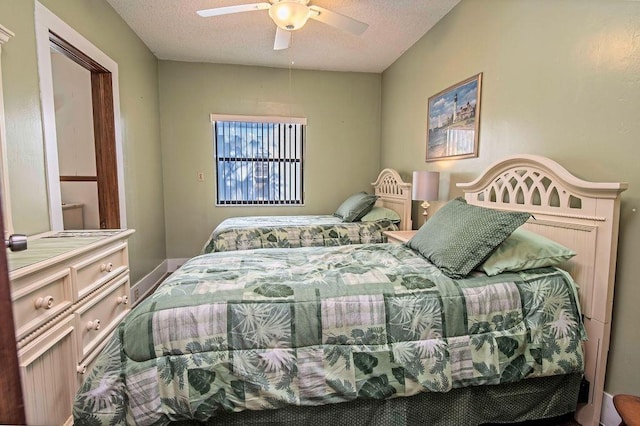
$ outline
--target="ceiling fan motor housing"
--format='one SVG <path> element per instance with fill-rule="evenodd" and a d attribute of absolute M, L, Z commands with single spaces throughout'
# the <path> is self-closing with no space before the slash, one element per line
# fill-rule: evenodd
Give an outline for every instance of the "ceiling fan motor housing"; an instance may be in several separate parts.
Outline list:
<path fill-rule="evenodd" d="M 304 26 L 310 16 L 311 12 L 308 6 L 307 7 L 308 0 L 283 0 L 279 1 L 275 1 L 269 9 L 268 13 L 277 26 L 288 31 L 293 31 L 299 29 Z"/>

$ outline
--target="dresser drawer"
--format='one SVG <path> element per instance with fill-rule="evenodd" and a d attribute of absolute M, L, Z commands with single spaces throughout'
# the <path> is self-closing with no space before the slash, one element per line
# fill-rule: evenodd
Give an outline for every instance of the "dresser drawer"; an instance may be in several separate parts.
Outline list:
<path fill-rule="evenodd" d="M 110 280 L 117 276 L 128 268 L 128 256 L 126 243 L 121 243 L 105 249 L 95 251 L 84 257 L 78 262 L 71 265 L 71 272 L 75 291 L 77 295 L 76 301 L 81 299 Z"/>
<path fill-rule="evenodd" d="M 126 273 L 117 278 L 108 287 L 93 295 L 84 303 L 76 311 L 79 339 L 79 359 L 83 359 L 108 337 L 113 330 L 130 310 L 129 293 L 129 275 Z"/>
<path fill-rule="evenodd" d="M 16 330 L 16 336 L 18 340 L 42 325 L 72 305 L 71 281 L 69 269 L 65 268 L 54 273 L 25 276 L 13 285 L 12 297 L 14 318 Z M 32 282 L 31 278 L 36 278 Z"/>
<path fill-rule="evenodd" d="M 102 342 L 95 347 L 86 357 L 77 364 L 76 371 L 77 385 L 79 389 L 85 380 L 89 375 L 98 358 L 102 353 L 107 344 L 110 342 L 113 335 L 117 330 L 117 326 L 110 334 L 106 335 Z"/>

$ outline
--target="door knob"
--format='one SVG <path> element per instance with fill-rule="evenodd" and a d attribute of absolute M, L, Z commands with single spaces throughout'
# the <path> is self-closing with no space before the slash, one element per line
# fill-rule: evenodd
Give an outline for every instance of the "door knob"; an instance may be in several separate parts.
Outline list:
<path fill-rule="evenodd" d="M 5 240 L 5 244 L 6 248 L 8 248 L 13 252 L 22 251 L 27 249 L 27 239 L 26 235 L 22 234 L 12 234 L 9 238 Z"/>

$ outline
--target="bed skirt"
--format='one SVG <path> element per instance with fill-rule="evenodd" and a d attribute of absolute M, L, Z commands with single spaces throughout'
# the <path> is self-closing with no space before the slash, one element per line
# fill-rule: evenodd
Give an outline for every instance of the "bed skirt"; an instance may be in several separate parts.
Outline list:
<path fill-rule="evenodd" d="M 447 426 L 470 426 L 491 423 L 514 423 L 534 420 L 553 419 L 575 412 L 582 375 L 576 373 L 564 375 L 529 379 L 514 383 L 476 387 L 457 388 L 445 393 L 424 393 L 413 396 L 383 400 L 355 400 L 350 402 L 311 407 L 301 407 L 297 406 L 261 411 L 248 411 L 218 415 L 205 424 L 232 426 L 257 425 L 297 425 L 332 426 L 337 424 L 383 426 L 410 426 L 414 425 Z M 196 426 L 204 423 L 191 421 L 170 423 L 175 426 Z M 555 420 L 547 424 L 558 424 Z"/>

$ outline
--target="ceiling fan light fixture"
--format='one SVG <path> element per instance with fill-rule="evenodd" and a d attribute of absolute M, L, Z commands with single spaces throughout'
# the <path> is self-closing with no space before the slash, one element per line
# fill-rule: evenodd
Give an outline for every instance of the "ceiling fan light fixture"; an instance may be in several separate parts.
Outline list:
<path fill-rule="evenodd" d="M 307 21 L 310 15 L 310 11 L 306 4 L 293 0 L 290 1 L 284 0 L 271 5 L 268 12 L 270 16 L 277 26 L 285 30 L 290 31 L 300 29 Z"/>

